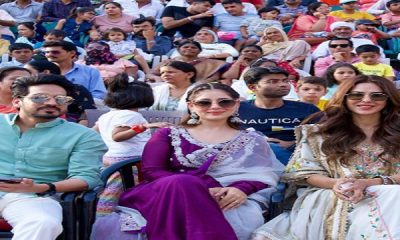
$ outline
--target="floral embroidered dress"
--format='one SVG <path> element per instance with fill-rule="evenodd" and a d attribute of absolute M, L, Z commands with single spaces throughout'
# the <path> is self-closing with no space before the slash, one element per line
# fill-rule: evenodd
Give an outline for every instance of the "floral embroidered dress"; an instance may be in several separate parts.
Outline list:
<path fill-rule="evenodd" d="M 363 200 L 356 204 L 338 199 L 331 189 L 324 189 L 308 186 L 301 194 L 298 190 L 298 197 L 289 213 L 283 213 L 258 229 L 253 236 L 253 240 L 269 239 L 274 240 L 308 240 L 319 239 L 329 240 L 333 239 L 342 240 L 400 240 L 400 210 L 397 206 L 400 196 L 400 185 L 377 185 L 366 188 L 366 196 Z M 285 173 L 282 177 L 285 181 L 292 182 L 298 185 L 307 185 L 305 179 L 313 174 L 319 174 L 334 178 L 352 177 L 357 178 L 373 178 L 380 175 L 391 175 L 400 173 L 400 165 L 397 159 L 389 158 L 380 145 L 369 145 L 361 144 L 354 149 L 357 153 L 350 161 L 348 167 L 340 164 L 328 164 L 327 157 L 321 152 L 321 145 L 324 138 L 320 135 L 309 135 L 317 129 L 317 125 L 306 125 L 296 128 L 297 148 L 288 165 Z"/>

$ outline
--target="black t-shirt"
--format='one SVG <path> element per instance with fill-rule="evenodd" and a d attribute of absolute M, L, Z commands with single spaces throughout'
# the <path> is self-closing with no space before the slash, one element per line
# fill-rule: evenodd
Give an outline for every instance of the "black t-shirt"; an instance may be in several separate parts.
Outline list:
<path fill-rule="evenodd" d="M 312 114 L 320 111 L 317 107 L 311 104 L 293 101 L 285 101 L 283 106 L 273 109 L 267 109 L 259 108 L 254 105 L 254 101 L 249 101 L 241 102 L 239 110 L 239 116 L 244 121 L 243 128 L 253 128 L 257 131 L 261 132 L 268 137 L 275 138 L 285 141 L 291 141 L 295 140 L 294 127 L 298 126 L 305 119 Z"/>
<path fill-rule="evenodd" d="M 193 21 L 179 27 L 171 29 L 164 29 L 161 35 L 164 36 L 174 37 L 175 33 L 179 31 L 183 38 L 189 38 L 194 36 L 196 32 L 202 28 L 203 27 L 213 27 L 213 25 L 214 17 L 206 17 L 204 18 L 196 19 Z M 164 10 L 162 14 L 161 18 L 166 17 L 171 17 L 175 19 L 173 20 L 178 20 L 186 18 L 194 15 L 187 12 L 186 7 L 167 6 Z"/>

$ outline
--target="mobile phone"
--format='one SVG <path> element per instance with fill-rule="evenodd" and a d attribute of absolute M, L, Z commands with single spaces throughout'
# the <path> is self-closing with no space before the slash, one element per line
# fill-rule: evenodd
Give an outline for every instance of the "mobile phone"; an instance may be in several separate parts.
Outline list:
<path fill-rule="evenodd" d="M 18 184 L 19 183 L 22 181 L 22 178 L 14 178 L 0 177 L 0 183 Z"/>

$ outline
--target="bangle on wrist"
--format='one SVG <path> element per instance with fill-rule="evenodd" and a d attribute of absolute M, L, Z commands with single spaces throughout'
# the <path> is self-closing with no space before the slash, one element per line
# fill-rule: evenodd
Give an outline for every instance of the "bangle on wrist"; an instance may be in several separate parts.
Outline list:
<path fill-rule="evenodd" d="M 146 131 L 146 127 L 144 125 L 140 124 L 139 125 L 135 125 L 131 126 L 131 130 L 132 130 L 138 134 L 143 132 Z"/>
<path fill-rule="evenodd" d="M 382 184 L 384 185 L 388 185 L 393 184 L 393 180 L 388 176 L 384 175 L 381 175 L 376 177 L 379 178 L 382 180 Z"/>

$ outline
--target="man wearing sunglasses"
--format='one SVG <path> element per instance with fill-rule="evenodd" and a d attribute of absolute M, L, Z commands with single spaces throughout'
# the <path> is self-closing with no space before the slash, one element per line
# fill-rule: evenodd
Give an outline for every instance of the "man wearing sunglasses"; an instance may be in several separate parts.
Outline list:
<path fill-rule="evenodd" d="M 0 213 L 13 227 L 14 239 L 27 240 L 48 240 L 55 239 L 62 231 L 62 210 L 57 198 L 57 192 L 81 191 L 95 187 L 100 183 L 99 172 L 101 164 L 101 158 L 106 148 L 98 134 L 80 125 L 68 122 L 58 117 L 67 111 L 67 106 L 74 100 L 69 96 L 73 88 L 72 84 L 63 76 L 50 74 L 16 79 L 12 84 L 13 102 L 14 107 L 18 109 L 18 113 L 10 114 L 0 114 L 0 209 Z"/>
<path fill-rule="evenodd" d="M 255 93 L 256 99 L 254 100 L 242 102 L 239 109 L 239 116 L 244 122 L 244 128 L 252 128 L 264 134 L 270 143 L 270 145 L 276 156 L 283 164 L 287 164 L 288 160 L 294 149 L 295 145 L 295 141 L 294 128 L 310 115 L 319 111 L 314 105 L 301 102 L 282 100 L 290 91 L 290 83 L 288 79 L 288 73 L 283 69 L 276 67 L 255 67 L 250 69 L 244 74 L 244 79 L 249 89 Z"/>
<path fill-rule="evenodd" d="M 373 44 L 373 43 L 370 39 L 352 38 L 351 36 L 353 32 L 354 30 L 355 32 L 355 27 L 354 23 L 348 22 L 338 21 L 340 22 L 335 22 L 330 26 L 331 32 L 330 36 L 328 37 L 350 38 L 350 39 L 353 43 L 354 50 L 356 47 L 367 44 Z M 320 43 L 317 48 L 313 51 L 312 56 L 313 60 L 316 60 L 317 58 L 330 56 L 329 55 L 331 54 L 329 46 L 329 41 L 330 40 Z M 380 59 L 384 59 L 385 55 L 382 48 L 380 48 L 380 52 L 381 54 Z"/>
<path fill-rule="evenodd" d="M 323 76 L 328 68 L 330 66 L 336 63 L 345 62 L 351 64 L 358 62 L 359 58 L 353 53 L 353 42 L 348 38 L 338 38 L 336 37 L 329 41 L 329 48 L 332 55 L 325 57 L 317 59 L 314 66 L 314 74 L 319 77 Z"/>

